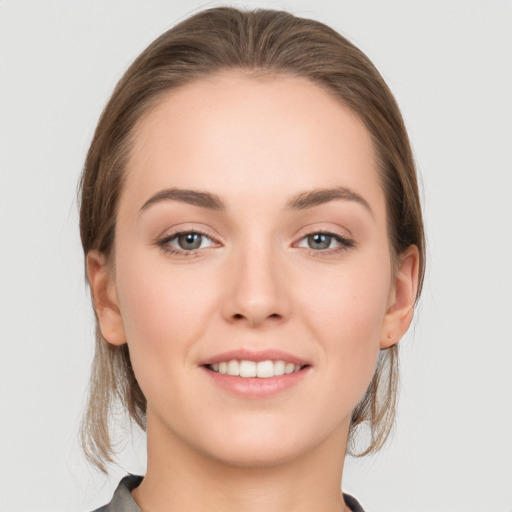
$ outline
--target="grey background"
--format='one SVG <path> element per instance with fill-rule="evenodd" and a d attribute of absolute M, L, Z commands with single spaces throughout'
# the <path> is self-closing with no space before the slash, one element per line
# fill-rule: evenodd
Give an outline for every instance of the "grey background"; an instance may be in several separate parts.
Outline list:
<path fill-rule="evenodd" d="M 512 511 L 512 246 L 511 242 L 512 136 L 512 2 L 508 0 L 344 0 L 233 2 L 240 6 L 271 6 L 328 23 L 355 42 L 378 66 L 397 98 L 409 129 L 423 183 L 429 247 L 429 264 L 423 299 L 415 327 L 402 342 L 402 388 L 397 427 L 392 442 L 379 456 L 359 461 L 347 460 L 343 488 L 357 496 L 369 512 Z M 85 286 L 77 225 L 76 184 L 97 118 L 117 80 L 133 58 L 164 30 L 201 7 L 212 6 L 219 2 L 137 0 L 51 1 L 4 0 L 0 2 L 0 512 L 89 510 L 109 500 L 118 479 L 127 472 L 144 472 L 143 439 L 138 435 L 122 444 L 121 462 L 108 479 L 96 473 L 85 464 L 77 442 L 77 430 L 84 402 L 93 344 L 91 308 Z"/>

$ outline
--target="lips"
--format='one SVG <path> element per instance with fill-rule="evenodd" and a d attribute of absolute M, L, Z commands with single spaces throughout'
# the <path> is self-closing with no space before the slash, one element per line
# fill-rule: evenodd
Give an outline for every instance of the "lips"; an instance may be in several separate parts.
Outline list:
<path fill-rule="evenodd" d="M 311 365 L 305 360 L 292 354 L 278 350 L 258 350 L 258 351 L 242 349 L 223 353 L 201 361 L 200 365 L 206 372 L 213 382 L 222 388 L 236 394 L 247 398 L 252 397 L 269 397 L 293 386 L 299 383 L 309 372 Z"/>

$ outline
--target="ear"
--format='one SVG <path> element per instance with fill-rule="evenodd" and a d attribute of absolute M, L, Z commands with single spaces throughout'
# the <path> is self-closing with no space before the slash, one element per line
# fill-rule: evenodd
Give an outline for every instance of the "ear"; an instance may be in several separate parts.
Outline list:
<path fill-rule="evenodd" d="M 381 333 L 380 348 L 385 349 L 390 347 L 397 343 L 403 336 L 406 332 L 412 320 L 418 285 L 419 261 L 419 253 L 418 249 L 415 245 L 411 245 L 400 255 L 396 275 L 390 289 L 386 313 L 384 319 Z"/>
<path fill-rule="evenodd" d="M 121 345 L 126 343 L 126 338 L 118 301 L 115 285 L 112 278 L 111 271 L 106 262 L 104 255 L 94 249 L 87 254 L 86 259 L 87 274 L 93 300 L 93 304 L 99 324 L 102 335 L 106 341 L 114 345 Z"/>

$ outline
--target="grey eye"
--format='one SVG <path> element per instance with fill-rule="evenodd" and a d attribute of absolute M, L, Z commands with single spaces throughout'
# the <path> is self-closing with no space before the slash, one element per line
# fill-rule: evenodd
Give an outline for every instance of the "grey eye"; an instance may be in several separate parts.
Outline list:
<path fill-rule="evenodd" d="M 324 250 L 330 248 L 331 242 L 334 237 L 330 235 L 322 233 L 316 233 L 311 235 L 307 236 L 307 244 L 309 248 L 317 250 Z"/>
<path fill-rule="evenodd" d="M 184 250 L 194 250 L 200 248 L 204 237 L 204 235 L 198 233 L 190 232 L 188 233 L 184 233 L 177 236 L 176 239 L 179 247 Z"/>
<path fill-rule="evenodd" d="M 181 232 L 178 232 L 165 238 L 158 242 L 158 245 L 166 252 L 175 255 L 195 255 L 196 251 L 200 251 L 207 248 L 215 246 L 216 244 L 209 236 L 200 232 L 188 231 Z"/>

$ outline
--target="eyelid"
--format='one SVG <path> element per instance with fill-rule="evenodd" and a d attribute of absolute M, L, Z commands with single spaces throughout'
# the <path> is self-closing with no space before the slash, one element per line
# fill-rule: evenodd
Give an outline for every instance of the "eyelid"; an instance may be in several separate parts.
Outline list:
<path fill-rule="evenodd" d="M 179 250 L 183 250 L 183 251 L 188 253 L 197 250 L 205 249 L 207 247 L 200 247 L 196 249 L 191 250 L 187 250 L 183 249 L 178 246 L 172 245 L 172 242 L 179 240 L 180 237 L 192 234 L 200 236 L 203 240 L 207 240 L 211 242 L 211 245 L 207 246 L 208 247 L 215 245 L 215 241 L 211 237 L 206 234 L 202 233 L 198 231 L 182 231 L 165 238 L 162 242 L 169 243 L 173 247 Z"/>
<path fill-rule="evenodd" d="M 222 237 L 209 227 L 199 223 L 184 223 L 169 227 L 168 227 L 155 237 L 155 241 L 158 242 L 164 239 L 169 239 L 173 237 L 181 234 L 190 233 L 196 233 L 205 236 L 215 242 L 219 243 L 223 243 Z"/>
<path fill-rule="evenodd" d="M 300 238 L 298 242 L 296 242 L 297 244 L 307 239 L 311 236 L 318 235 L 324 235 L 329 237 L 332 239 L 336 240 L 340 243 L 346 242 L 350 242 L 350 241 L 347 237 L 341 236 L 335 233 L 323 231 L 315 231 Z"/>
<path fill-rule="evenodd" d="M 292 246 L 302 250 L 313 256 L 324 257 L 332 255 L 335 255 L 357 246 L 356 242 L 348 229 L 344 230 L 349 234 L 342 232 L 341 228 L 330 225 L 328 228 L 325 224 L 320 223 L 316 223 L 302 228 L 295 236 L 295 241 Z M 334 238 L 339 243 L 336 247 L 324 249 L 314 249 L 307 247 L 297 245 L 311 235 L 315 235 L 316 234 L 323 234 Z"/>
<path fill-rule="evenodd" d="M 212 234 L 212 230 L 204 226 L 198 227 L 198 224 L 187 223 L 185 224 L 181 224 L 165 230 L 162 234 L 158 236 L 154 242 L 154 244 L 160 247 L 164 252 L 176 255 L 191 256 L 198 255 L 198 253 L 223 244 L 221 237 L 216 234 Z M 204 248 L 200 248 L 193 250 L 184 250 L 169 244 L 170 241 L 175 239 L 179 236 L 188 233 L 196 233 L 209 239 L 212 243 L 212 245 Z"/>
<path fill-rule="evenodd" d="M 311 236 L 319 234 L 328 236 L 335 240 L 340 244 L 346 247 L 350 247 L 355 244 L 353 240 L 343 235 L 327 231 L 314 231 L 310 233 L 301 237 L 295 244 L 296 245 Z M 331 249 L 326 249 L 322 251 L 325 252 Z M 321 250 L 317 250 L 314 252 L 321 252 Z"/>
<path fill-rule="evenodd" d="M 199 253 L 224 244 L 223 240 L 217 233 L 213 234 L 211 228 L 201 225 L 200 228 L 197 224 L 189 223 L 185 223 L 166 229 L 161 235 L 157 237 L 154 243 L 158 246 L 165 252 L 171 253 L 176 255 L 193 256 Z M 326 256 L 344 251 L 356 246 L 356 242 L 351 234 L 348 235 L 342 232 L 341 228 L 335 227 L 326 227 L 325 224 L 319 225 L 315 223 L 302 228 L 293 239 L 297 240 L 292 244 L 292 247 L 301 249 L 315 256 Z M 192 250 L 186 250 L 173 246 L 169 245 L 169 241 L 187 233 L 196 233 L 209 239 L 213 244 L 209 246 Z M 337 247 L 324 249 L 314 249 L 297 245 L 306 238 L 315 234 L 323 234 L 334 238 L 339 244 Z M 344 230 L 350 233 L 349 229 Z"/>
<path fill-rule="evenodd" d="M 307 225 L 298 230 L 293 237 L 296 240 L 302 239 L 308 236 L 319 233 L 333 236 L 338 237 L 344 240 L 354 241 L 354 237 L 352 233 L 348 228 L 342 227 L 336 224 L 319 222 L 315 222 Z"/>
<path fill-rule="evenodd" d="M 337 234 L 340 236 L 344 236 L 349 238 L 353 237 L 352 231 L 343 223 L 341 223 L 341 219 L 334 219 L 330 220 L 326 219 L 322 220 L 321 218 L 317 220 L 311 220 L 310 222 L 302 224 L 300 228 L 295 232 L 296 236 L 305 235 L 318 232 L 329 232 L 333 234 Z M 307 222 L 307 218 L 303 220 Z"/>

